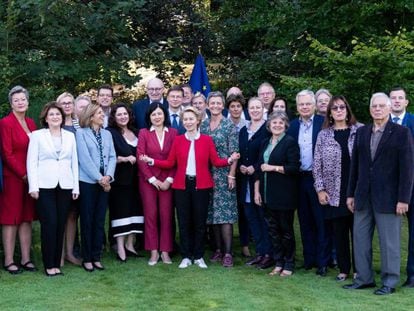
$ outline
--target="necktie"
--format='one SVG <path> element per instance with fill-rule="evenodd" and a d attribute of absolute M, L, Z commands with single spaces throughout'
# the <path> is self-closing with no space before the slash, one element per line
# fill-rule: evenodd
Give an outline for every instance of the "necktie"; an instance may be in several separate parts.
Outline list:
<path fill-rule="evenodd" d="M 392 119 L 393 123 L 398 123 L 400 119 L 399 117 L 393 117 Z"/>
<path fill-rule="evenodd" d="M 179 125 L 177 119 L 178 115 L 176 114 L 172 114 L 173 119 L 172 126 L 173 128 L 178 129 Z"/>

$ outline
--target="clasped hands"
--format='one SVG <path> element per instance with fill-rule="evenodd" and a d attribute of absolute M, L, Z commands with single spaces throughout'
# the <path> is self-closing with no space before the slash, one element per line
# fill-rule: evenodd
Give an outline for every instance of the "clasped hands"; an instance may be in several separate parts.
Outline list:
<path fill-rule="evenodd" d="M 241 165 L 240 168 L 240 172 L 244 175 L 253 175 L 255 171 L 254 167 L 251 165 L 246 167 L 245 165 Z"/>
<path fill-rule="evenodd" d="M 100 186 L 102 186 L 102 187 L 105 192 L 109 192 L 111 188 L 110 183 L 111 177 L 107 175 L 105 176 L 103 176 L 99 181 Z"/>

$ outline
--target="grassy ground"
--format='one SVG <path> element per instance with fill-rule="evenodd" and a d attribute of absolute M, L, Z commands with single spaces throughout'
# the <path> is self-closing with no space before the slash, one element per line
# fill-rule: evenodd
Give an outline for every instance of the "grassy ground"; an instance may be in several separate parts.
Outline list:
<path fill-rule="evenodd" d="M 331 269 L 327 277 L 323 278 L 315 276 L 314 271 L 297 270 L 291 278 L 269 277 L 266 273 L 244 265 L 241 257 L 236 257 L 234 268 L 226 269 L 217 264 L 210 264 L 208 269 L 202 270 L 195 266 L 182 270 L 177 268 L 180 258 L 175 256 L 173 265 L 159 264 L 151 268 L 147 264 L 148 258 L 129 259 L 126 264 L 118 263 L 112 253 L 106 251 L 103 261 L 107 270 L 89 273 L 67 263 L 63 269 L 65 277 L 46 278 L 42 272 L 30 273 L 26 272 L 20 275 L 12 276 L 4 271 L 0 272 L 0 310 L 338 310 L 414 310 L 414 289 L 398 289 L 396 294 L 385 297 L 374 296 L 371 290 L 352 291 L 341 289 L 342 284 L 334 281 L 337 271 Z M 34 251 L 36 263 L 41 267 L 38 224 L 34 227 Z M 406 222 L 404 222 L 403 235 L 403 243 L 402 282 L 405 277 L 406 247 Z M 375 246 L 375 269 L 379 271 L 378 247 Z M 298 265 L 301 265 L 300 240 L 298 240 Z M 379 274 L 376 282 L 380 284 Z M 240 253 L 236 247 L 235 254 Z"/>

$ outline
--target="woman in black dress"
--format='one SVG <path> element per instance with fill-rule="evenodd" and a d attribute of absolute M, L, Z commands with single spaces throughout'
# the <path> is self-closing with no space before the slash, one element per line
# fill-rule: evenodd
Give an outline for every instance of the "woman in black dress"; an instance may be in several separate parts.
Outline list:
<path fill-rule="evenodd" d="M 117 259 L 125 263 L 127 255 L 134 256 L 138 256 L 134 248 L 134 243 L 135 233 L 143 233 L 143 225 L 144 219 L 142 215 L 140 200 L 138 193 L 136 154 L 136 150 L 138 139 L 135 131 L 132 126 L 134 122 L 131 110 L 124 104 L 120 103 L 112 107 L 108 122 L 108 129 L 112 135 L 117 158 L 114 182 L 111 184 L 112 188 L 109 195 L 109 208 L 110 214 L 111 234 L 115 239 L 117 243 Z"/>

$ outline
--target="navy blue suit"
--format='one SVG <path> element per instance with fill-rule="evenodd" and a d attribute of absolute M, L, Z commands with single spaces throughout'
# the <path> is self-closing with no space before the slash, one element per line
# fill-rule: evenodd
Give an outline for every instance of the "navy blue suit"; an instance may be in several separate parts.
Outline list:
<path fill-rule="evenodd" d="M 137 101 L 133 103 L 132 108 L 134 114 L 135 120 L 135 127 L 138 131 L 139 130 L 143 128 L 147 128 L 148 126 L 145 120 L 146 113 L 148 108 L 150 104 L 150 102 L 149 98 L 144 98 L 146 99 L 137 100 Z M 168 111 L 168 103 L 166 99 L 164 97 L 163 101 L 163 105 Z"/>
<path fill-rule="evenodd" d="M 408 249 L 407 268 L 406 266 L 407 274 L 407 282 L 414 282 L 414 188 L 413 191 L 410 203 L 408 214 L 409 239 L 408 244 Z M 413 137 L 414 137 L 414 115 L 410 113 L 406 112 L 403 120 L 402 121 L 402 125 L 408 127 Z"/>
<path fill-rule="evenodd" d="M 323 210 L 319 203 L 318 197 L 314 187 L 314 181 L 311 170 L 300 173 L 299 200 L 298 215 L 300 226 L 303 250 L 304 264 L 305 268 L 311 268 L 315 266 L 321 268 L 326 267 L 330 258 L 329 240 L 326 233 Z M 318 134 L 321 129 L 324 120 L 324 116 L 314 115 L 313 120 L 312 147 L 313 153 L 315 147 Z M 297 117 L 290 124 L 287 134 L 293 137 L 298 143 L 300 125 L 300 121 Z"/>
<path fill-rule="evenodd" d="M 238 180 L 236 184 L 237 186 L 238 200 L 246 217 L 247 221 L 255 242 L 256 251 L 256 255 L 272 255 L 272 247 L 268 232 L 268 227 L 265 220 L 264 209 L 254 203 L 254 191 L 255 175 L 244 175 L 239 172 L 237 175 Z M 239 142 L 240 158 L 237 165 L 243 165 L 247 167 L 251 165 L 254 167 L 256 172 L 260 169 L 258 165 L 260 153 L 260 147 L 264 140 L 268 141 L 270 136 L 264 123 L 249 140 L 246 126 L 241 129 L 239 133 Z M 250 202 L 246 203 L 247 190 L 249 186 L 250 194 Z"/>

